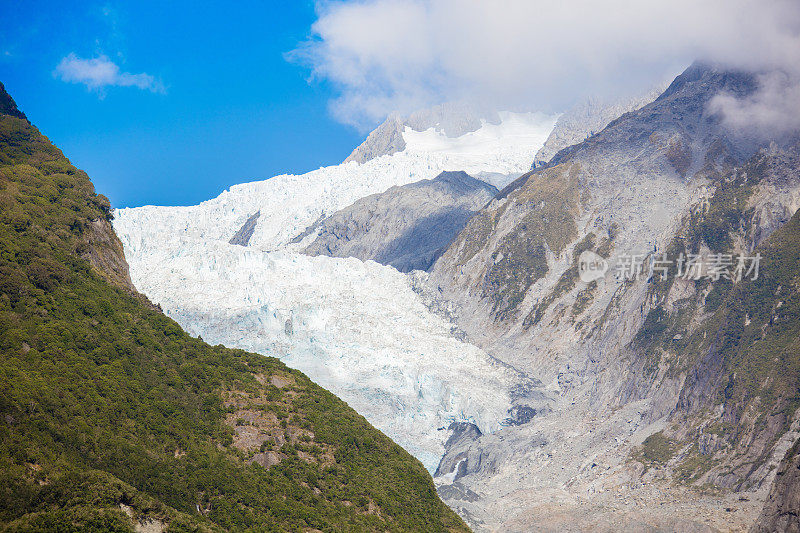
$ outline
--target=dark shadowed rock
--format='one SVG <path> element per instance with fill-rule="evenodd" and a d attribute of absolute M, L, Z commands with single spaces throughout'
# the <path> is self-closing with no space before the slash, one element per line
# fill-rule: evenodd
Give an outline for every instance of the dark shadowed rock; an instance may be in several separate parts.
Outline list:
<path fill-rule="evenodd" d="M 445 444 L 446 453 L 441 460 L 434 475 L 436 477 L 447 475 L 449 474 L 454 475 L 454 480 L 466 473 L 467 461 L 467 450 L 472 443 L 482 436 L 482 434 L 478 427 L 471 423 L 467 422 L 452 422 L 448 428 L 451 434 Z"/>
<path fill-rule="evenodd" d="M 426 270 L 431 266 L 443 248 L 448 245 L 473 214 L 489 202 L 497 191 L 494 187 L 471 177 L 463 172 L 444 172 L 432 180 L 425 180 L 400 187 L 393 187 L 385 192 L 364 198 L 319 223 L 317 238 L 304 251 L 311 256 L 356 257 L 363 260 L 373 260 L 396 268 L 401 271 Z"/>
<path fill-rule="evenodd" d="M 800 441 L 799 439 L 787 453 L 778 469 L 774 483 L 770 491 L 769 497 L 759 518 L 751 529 L 751 533 L 768 533 L 777 532 L 786 533 L 790 532 L 795 533 L 800 531 Z"/>
<path fill-rule="evenodd" d="M 258 218 L 260 217 L 260 211 L 259 211 L 249 217 L 243 225 L 229 241 L 230 244 L 236 245 L 247 246 L 254 232 Z"/>

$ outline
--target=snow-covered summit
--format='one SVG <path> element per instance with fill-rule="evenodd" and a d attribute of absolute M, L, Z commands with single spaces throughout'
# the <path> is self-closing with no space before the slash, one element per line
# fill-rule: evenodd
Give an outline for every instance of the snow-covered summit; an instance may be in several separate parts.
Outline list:
<path fill-rule="evenodd" d="M 117 210 L 116 229 L 128 235 L 130 251 L 135 252 L 152 239 L 163 239 L 166 226 L 173 233 L 204 239 L 229 240 L 252 214 L 261 212 L 249 245 L 264 250 L 274 250 L 285 246 L 323 215 L 329 215 L 368 195 L 382 192 L 391 187 L 433 178 L 443 171 L 462 171 L 496 185 L 513 180 L 530 168 L 532 158 L 549 134 L 555 122 L 555 117 L 532 113 L 500 113 L 500 124 L 485 123 L 478 129 L 458 137 L 450 137 L 434 128 L 419 132 L 407 127 L 403 134 L 406 143 L 403 151 L 375 158 L 362 164 L 350 162 L 318 169 L 302 175 L 284 174 L 266 180 L 235 185 L 214 199 L 190 207 L 154 207 L 128 208 Z"/>
<path fill-rule="evenodd" d="M 408 129 L 419 132 L 425 131 L 432 128 L 450 138 L 455 138 L 477 130 L 486 124 L 500 124 L 502 119 L 495 109 L 480 103 L 465 101 L 445 103 L 417 111 L 406 116 L 395 113 L 391 115 L 370 134 L 350 155 L 344 162 L 354 161 L 362 163 L 383 155 L 390 155 L 405 150 L 406 144 L 403 133 Z"/>

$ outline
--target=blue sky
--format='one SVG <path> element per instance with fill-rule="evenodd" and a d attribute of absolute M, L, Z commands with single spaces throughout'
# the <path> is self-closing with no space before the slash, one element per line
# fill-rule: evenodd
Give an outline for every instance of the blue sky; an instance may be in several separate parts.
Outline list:
<path fill-rule="evenodd" d="M 65 2 L 5 1 L 0 4 L 0 80 L 32 122 L 61 149 L 74 164 L 88 173 L 99 192 L 106 194 L 115 207 L 146 205 L 190 205 L 215 196 L 231 185 L 288 172 L 299 173 L 342 161 L 365 135 L 332 119 L 327 106 L 333 91 L 324 80 L 308 83 L 309 70 L 285 60 L 285 54 L 307 39 L 316 16 L 313 1 L 212 3 L 196 2 L 79 2 L 67 7 Z M 80 67 L 93 59 L 120 69 L 104 82 L 121 85 L 93 86 L 69 80 L 80 79 Z"/>
<path fill-rule="evenodd" d="M 671 80 L 696 58 L 754 71 L 778 69 L 785 81 L 771 84 L 752 102 L 737 103 L 725 112 L 769 131 L 800 126 L 800 3 L 795 0 L 646 0 L 630 10 L 630 0 L 505 0 L 501 10 L 493 0 L 313 0 L 211 3 L 101 0 L 75 3 L 0 0 L 0 79 L 30 119 L 79 167 L 85 169 L 114 206 L 193 204 L 217 195 L 230 185 L 287 172 L 299 173 L 342 161 L 372 127 L 393 111 L 405 113 L 446 101 L 473 99 L 504 109 L 562 112 L 588 96 L 613 97 L 640 95 Z M 286 61 L 290 51 L 304 63 Z"/>

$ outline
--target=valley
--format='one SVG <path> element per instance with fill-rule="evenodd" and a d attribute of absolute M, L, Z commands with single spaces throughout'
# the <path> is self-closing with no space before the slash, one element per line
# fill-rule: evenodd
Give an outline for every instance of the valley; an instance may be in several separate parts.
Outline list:
<path fill-rule="evenodd" d="M 796 140 L 764 145 L 756 138 L 729 132 L 706 109 L 720 92 L 744 98 L 757 87 L 750 75 L 695 63 L 660 94 L 616 106 L 587 108 L 598 117 L 579 120 L 582 111 L 569 114 L 574 133 L 532 114 L 478 114 L 464 120 L 464 108 L 438 108 L 413 115 L 422 132 L 393 117 L 373 133 L 347 162 L 302 176 L 281 176 L 238 186 L 194 208 L 147 207 L 117 211 L 114 226 L 124 245 L 134 284 L 191 333 L 211 342 L 276 356 L 328 387 L 423 462 L 435 478 L 441 497 L 477 531 L 639 530 L 648 527 L 680 531 L 745 531 L 758 518 L 782 458 L 800 434 L 793 396 L 768 385 L 778 379 L 790 389 L 794 373 L 743 392 L 741 405 L 718 399 L 728 363 L 709 363 L 709 336 L 725 317 L 719 302 L 733 297 L 731 283 L 681 279 L 674 265 L 662 279 L 645 274 L 628 281 L 616 275 L 625 256 L 635 255 L 645 261 L 662 254 L 756 253 L 783 235 L 800 203 Z M 502 189 L 443 237 L 446 247 L 425 249 L 419 237 L 388 255 L 383 249 L 433 212 L 424 198 L 410 192 L 445 171 L 460 171 Z M 589 249 L 611 265 L 602 278 L 588 283 L 577 278 L 578 256 Z M 765 393 L 782 408 L 779 421 L 765 425 L 753 415 Z M 398 266 L 395 257 L 424 252 L 420 269 Z M 786 364 L 793 368 L 797 352 L 789 340 Z M 559 142 L 583 136 L 587 139 L 556 151 Z M 447 120 L 467 127 L 446 133 Z M 247 242 L 228 242 L 246 228 Z M 606 117 L 616 109 L 626 113 L 615 120 Z"/>

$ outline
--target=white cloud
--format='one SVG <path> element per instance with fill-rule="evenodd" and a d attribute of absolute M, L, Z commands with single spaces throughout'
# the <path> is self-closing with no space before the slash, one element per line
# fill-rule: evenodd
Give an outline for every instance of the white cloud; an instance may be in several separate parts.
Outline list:
<path fill-rule="evenodd" d="M 165 92 L 163 84 L 147 73 L 134 74 L 126 72 L 121 72 L 119 66 L 104 55 L 89 59 L 80 58 L 76 54 L 72 53 L 62 59 L 52 74 L 63 81 L 73 83 L 80 83 L 86 85 L 89 90 L 97 91 L 102 95 L 105 88 L 110 86 L 133 87 L 154 92 Z"/>
<path fill-rule="evenodd" d="M 318 3 L 318 18 L 312 27 L 312 37 L 288 56 L 309 66 L 313 77 L 331 82 L 340 93 L 330 107 L 337 119 L 360 126 L 371 125 L 393 111 L 405 112 L 442 101 L 474 98 L 509 107 L 534 107 L 545 110 L 559 110 L 588 94 L 637 93 L 674 75 L 696 58 L 748 69 L 783 68 L 800 69 L 800 2 L 793 0 L 609 0 L 425 0 L 354 0 Z"/>
<path fill-rule="evenodd" d="M 751 137 L 757 140 L 776 140 L 800 130 L 800 77 L 797 72 L 792 73 L 780 70 L 764 73 L 758 76 L 759 89 L 748 97 L 739 99 L 729 94 L 719 94 L 709 103 L 709 112 L 720 114 L 724 123 L 733 131 L 747 137 Z"/>

